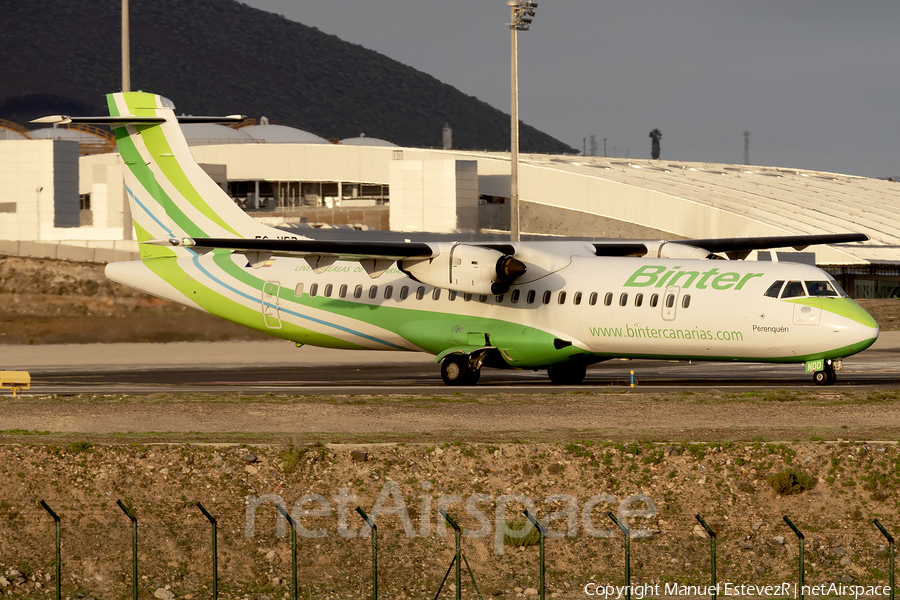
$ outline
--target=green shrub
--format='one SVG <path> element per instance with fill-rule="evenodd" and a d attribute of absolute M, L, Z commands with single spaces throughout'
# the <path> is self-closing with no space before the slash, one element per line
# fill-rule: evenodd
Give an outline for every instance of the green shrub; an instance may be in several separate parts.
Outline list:
<path fill-rule="evenodd" d="M 540 532 L 530 522 L 525 519 L 517 519 L 510 522 L 502 522 L 498 524 L 503 533 L 503 537 L 504 545 L 516 547 L 526 547 L 539 544 L 540 540 Z M 528 530 L 526 534 L 524 530 Z"/>
<path fill-rule="evenodd" d="M 91 451 L 92 447 L 92 443 L 85 441 L 80 441 L 69 444 L 68 449 L 69 454 L 77 454 Z"/>
<path fill-rule="evenodd" d="M 784 495 L 798 494 L 811 489 L 815 486 L 816 481 L 815 477 L 792 468 L 788 468 L 772 475 L 767 478 L 768 483 L 777 494 Z"/>

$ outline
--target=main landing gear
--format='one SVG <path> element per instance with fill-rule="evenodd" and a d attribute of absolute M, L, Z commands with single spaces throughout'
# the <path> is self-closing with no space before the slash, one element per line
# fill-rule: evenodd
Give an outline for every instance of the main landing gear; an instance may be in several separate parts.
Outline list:
<path fill-rule="evenodd" d="M 483 357 L 472 360 L 469 355 L 457 354 L 454 354 L 446 356 L 441 363 L 441 377 L 445 384 L 450 386 L 476 385 L 479 379 L 481 372 L 481 366 L 483 362 Z"/>

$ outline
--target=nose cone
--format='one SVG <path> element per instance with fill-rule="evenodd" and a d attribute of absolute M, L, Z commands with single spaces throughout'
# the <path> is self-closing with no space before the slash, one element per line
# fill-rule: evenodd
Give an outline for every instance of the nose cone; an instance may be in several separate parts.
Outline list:
<path fill-rule="evenodd" d="M 878 323 L 864 308 L 852 300 L 845 298 L 834 298 L 823 304 L 823 310 L 831 314 L 828 320 L 833 322 L 832 325 L 842 331 L 847 332 L 848 352 L 845 356 L 857 353 L 871 346 L 878 338 L 880 331 Z"/>

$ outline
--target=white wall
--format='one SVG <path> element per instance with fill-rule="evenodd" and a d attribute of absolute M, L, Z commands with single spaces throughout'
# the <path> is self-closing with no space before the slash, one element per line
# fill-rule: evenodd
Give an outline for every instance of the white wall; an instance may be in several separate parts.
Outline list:
<path fill-rule="evenodd" d="M 452 160 L 391 160 L 390 167 L 390 229 L 396 231 L 410 231 L 449 232 L 460 230 L 471 230 L 477 228 L 478 212 L 478 182 L 477 161 Z"/>

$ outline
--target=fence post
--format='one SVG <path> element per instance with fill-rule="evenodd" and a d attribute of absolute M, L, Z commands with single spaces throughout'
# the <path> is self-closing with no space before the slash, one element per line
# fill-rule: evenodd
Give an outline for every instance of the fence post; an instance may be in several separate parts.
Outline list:
<path fill-rule="evenodd" d="M 356 511 L 371 529 L 372 559 L 372 596 L 373 600 L 377 600 L 378 592 L 377 559 L 377 526 L 361 508 L 357 505 Z"/>
<path fill-rule="evenodd" d="M 297 576 L 297 554 L 296 531 L 295 523 L 293 519 L 285 510 L 281 505 L 276 503 L 276 508 L 286 519 L 290 525 L 291 529 L 292 549 L 292 600 L 297 600 L 298 595 Z"/>
<path fill-rule="evenodd" d="M 48 512 L 55 522 L 55 527 L 56 573 L 56 600 L 61 600 L 61 531 L 60 518 L 49 506 L 44 500 L 40 500 L 40 505 Z"/>
<path fill-rule="evenodd" d="M 530 513 L 527 509 L 522 512 L 539 532 L 539 580 L 540 592 L 539 594 L 540 600 L 545 600 L 545 530 L 539 523 Z"/>
<path fill-rule="evenodd" d="M 794 532 L 797 536 L 799 540 L 799 588 L 797 596 L 798 600 L 803 600 L 804 574 L 804 542 L 805 538 L 803 533 L 795 526 L 786 514 L 783 519 Z"/>
<path fill-rule="evenodd" d="M 889 574 L 890 596 L 890 600 L 894 600 L 894 586 L 895 582 L 894 577 L 894 539 L 881 524 L 877 518 L 872 521 L 889 542 Z"/>
<path fill-rule="evenodd" d="M 121 500 L 117 500 L 117 504 L 130 520 L 132 524 L 132 544 L 133 566 L 133 600 L 138 600 L 138 556 L 137 552 L 138 532 L 138 525 L 136 516 L 132 512 Z"/>
<path fill-rule="evenodd" d="M 696 514 L 695 518 L 707 532 L 710 539 L 710 561 L 711 583 L 712 590 L 711 595 L 711 600 L 716 600 L 717 594 L 716 569 L 716 534 L 702 518 L 700 514 Z"/>
<path fill-rule="evenodd" d="M 461 561 L 465 562 L 468 571 L 474 588 L 479 597 L 482 598 L 469 563 L 465 556 L 462 552 L 460 542 L 461 529 L 454 519 L 448 515 L 443 508 L 438 508 L 440 514 L 454 530 L 456 543 L 456 553 L 435 595 L 434 600 L 438 598 L 451 569 L 456 565 L 456 600 L 461 600 Z"/>
<path fill-rule="evenodd" d="M 626 589 L 626 600 L 631 600 L 631 591 L 630 558 L 630 530 L 619 522 L 612 512 L 607 512 L 607 515 L 623 533 L 625 538 L 625 567 Z"/>
<path fill-rule="evenodd" d="M 212 525 L 212 563 L 213 585 L 213 600 L 218 600 L 218 590 L 217 585 L 218 581 L 217 570 L 217 521 L 205 508 L 200 502 L 195 503 Z"/>

